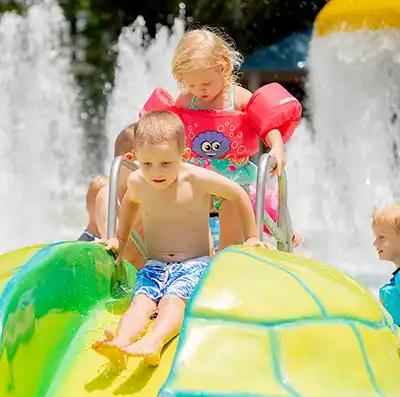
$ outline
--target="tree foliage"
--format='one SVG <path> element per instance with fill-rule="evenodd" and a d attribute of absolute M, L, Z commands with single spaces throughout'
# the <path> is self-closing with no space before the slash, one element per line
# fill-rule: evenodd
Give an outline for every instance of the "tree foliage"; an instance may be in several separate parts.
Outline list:
<path fill-rule="evenodd" d="M 87 96 L 94 108 L 101 109 L 104 98 L 104 83 L 113 81 L 115 55 L 112 50 L 112 44 L 116 42 L 122 27 L 130 24 L 140 15 L 144 17 L 150 35 L 154 37 L 158 24 L 172 26 L 174 17 L 178 16 L 183 2 L 176 0 L 58 0 L 71 26 L 71 34 L 77 48 L 84 45 L 85 59 L 81 59 L 76 55 L 74 71 Z M 239 50 L 246 55 L 257 49 L 299 29 L 312 26 L 315 16 L 328 0 L 190 0 L 184 6 L 188 27 L 206 25 L 218 27 L 233 38 Z M 0 4 L 0 12 L 12 10 L 23 13 L 26 8 L 26 2 L 22 0 L 3 0 Z"/>

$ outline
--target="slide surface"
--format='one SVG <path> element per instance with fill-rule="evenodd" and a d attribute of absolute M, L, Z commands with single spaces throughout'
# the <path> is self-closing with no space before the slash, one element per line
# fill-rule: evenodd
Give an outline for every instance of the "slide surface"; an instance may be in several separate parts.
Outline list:
<path fill-rule="evenodd" d="M 134 396 L 156 396 L 168 375 L 176 347 L 176 339 L 165 348 L 161 365 L 156 369 L 147 368 L 139 359 L 130 359 L 126 370 L 119 374 L 100 356 L 90 349 L 91 344 L 101 336 L 104 329 L 108 327 L 115 328 L 121 313 L 129 304 L 136 271 L 129 263 L 124 263 L 119 274 L 114 271 L 113 257 L 105 252 L 104 248 L 93 244 L 76 242 L 24 248 L 0 256 L 0 318 L 1 322 L 0 369 L 0 396 L 36 397 L 129 395 Z"/>
<path fill-rule="evenodd" d="M 396 347 L 397 339 L 390 320 L 366 288 L 334 267 L 290 254 L 240 246 L 231 247 L 216 255 L 189 303 L 181 335 L 170 342 L 164 350 L 160 366 L 156 368 L 146 367 L 140 359 L 130 359 L 125 370 L 118 372 L 103 358 L 90 349 L 91 344 L 101 336 L 105 328 L 114 328 L 130 301 L 136 270 L 127 262 L 116 271 L 112 255 L 105 252 L 104 247 L 88 243 L 74 242 L 23 248 L 0 256 L 0 397 L 142 396 L 149 397 L 229 396 L 237 397 L 397 397 L 400 389 L 400 360 Z"/>

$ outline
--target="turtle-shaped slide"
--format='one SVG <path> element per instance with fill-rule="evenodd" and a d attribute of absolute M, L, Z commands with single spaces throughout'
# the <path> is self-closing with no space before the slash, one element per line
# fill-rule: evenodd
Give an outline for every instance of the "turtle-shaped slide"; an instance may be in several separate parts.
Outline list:
<path fill-rule="evenodd" d="M 0 397 L 96 397 L 119 396 L 152 397 L 163 396 L 304 397 L 396 397 L 400 395 L 400 360 L 396 346 L 397 341 L 391 324 L 374 298 L 363 286 L 331 266 L 289 254 L 241 246 L 232 247 L 217 254 L 189 304 L 182 333 L 164 349 L 160 365 L 155 368 L 145 366 L 140 358 L 130 359 L 124 372 L 116 372 L 105 359 L 89 348 L 106 327 L 116 327 L 123 310 L 129 303 L 135 278 L 134 268 L 126 261 L 116 272 L 113 257 L 100 245 L 76 242 L 23 248 L 0 256 Z"/>
<path fill-rule="evenodd" d="M 298 397 L 400 397 L 400 360 L 396 347 L 396 336 L 390 319 L 366 288 L 334 267 L 308 259 L 301 259 L 289 254 L 245 247 L 232 247 L 216 256 L 190 304 L 171 371 L 167 381 L 159 395 L 163 397 L 218 396 Z"/>

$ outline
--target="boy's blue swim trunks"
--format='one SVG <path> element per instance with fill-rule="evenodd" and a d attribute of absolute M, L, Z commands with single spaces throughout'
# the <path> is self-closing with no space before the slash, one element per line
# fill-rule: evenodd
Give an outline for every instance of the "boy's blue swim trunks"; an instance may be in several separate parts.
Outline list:
<path fill-rule="evenodd" d="M 210 261 L 210 256 L 204 256 L 180 262 L 164 262 L 150 259 L 142 269 L 138 271 L 134 295 L 143 294 L 158 302 L 164 295 L 168 294 L 175 295 L 185 300 L 189 300 L 195 287 L 202 277 Z"/>

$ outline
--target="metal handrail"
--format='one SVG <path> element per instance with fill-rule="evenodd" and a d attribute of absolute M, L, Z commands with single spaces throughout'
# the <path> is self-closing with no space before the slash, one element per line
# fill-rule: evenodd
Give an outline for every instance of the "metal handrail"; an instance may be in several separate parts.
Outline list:
<path fill-rule="evenodd" d="M 282 170 L 281 174 L 278 178 L 278 186 L 279 192 L 277 225 L 272 219 L 268 213 L 264 210 L 265 195 L 265 191 L 269 169 L 273 169 L 276 165 L 276 159 L 268 153 L 261 156 L 257 173 L 256 215 L 257 230 L 260 241 L 264 240 L 264 225 L 266 225 L 277 242 L 277 247 L 279 251 L 293 252 L 293 244 L 292 240 L 293 234 L 292 225 L 289 211 L 287 205 L 287 179 L 285 170 Z M 122 165 L 133 171 L 138 169 L 137 165 L 132 161 L 120 155 L 113 160 L 110 171 L 109 195 L 108 214 L 107 236 L 108 240 L 114 237 L 116 233 L 118 206 L 118 184 L 120 169 Z M 131 234 L 132 239 L 146 258 L 143 242 L 137 232 L 134 230 Z"/>
<path fill-rule="evenodd" d="M 136 163 L 122 156 L 119 156 L 114 159 L 111 166 L 110 173 L 109 194 L 108 213 L 107 236 L 108 239 L 115 237 L 117 225 L 118 209 L 118 183 L 120 170 L 122 166 L 124 166 L 132 171 L 136 171 L 139 167 Z M 144 243 L 136 229 L 132 229 L 130 236 L 131 240 L 134 242 L 138 249 L 145 258 L 147 258 L 146 248 Z"/>
<path fill-rule="evenodd" d="M 264 208 L 268 171 L 276 166 L 276 159 L 270 154 L 266 153 L 261 156 L 257 173 L 256 212 L 256 218 L 257 230 L 260 241 L 263 241 L 264 237 L 264 225 L 268 227 L 272 235 L 276 239 L 278 251 L 293 252 L 293 241 L 292 243 L 293 234 L 292 225 L 289 211 L 287 205 L 287 179 L 285 170 L 282 170 L 281 174 L 278 178 L 278 208 L 277 225 L 272 219 L 268 213 Z"/>
<path fill-rule="evenodd" d="M 107 239 L 115 237 L 117 225 L 118 201 L 118 185 L 120 170 L 121 166 L 124 166 L 132 171 L 134 171 L 138 169 L 137 165 L 132 161 L 128 159 L 123 156 L 119 156 L 113 159 L 110 171 L 109 195 L 108 212 Z"/>

